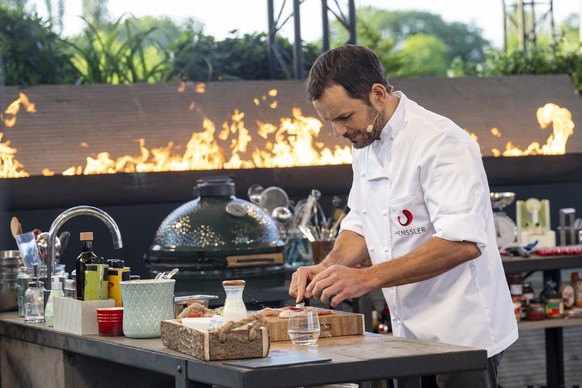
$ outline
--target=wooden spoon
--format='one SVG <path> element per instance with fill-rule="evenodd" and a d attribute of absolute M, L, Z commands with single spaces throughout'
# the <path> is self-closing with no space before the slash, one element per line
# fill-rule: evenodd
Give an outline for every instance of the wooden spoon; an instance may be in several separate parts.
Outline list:
<path fill-rule="evenodd" d="M 22 227 L 17 217 L 12 217 L 10 224 L 10 226 L 13 237 L 15 237 L 22 234 Z"/>

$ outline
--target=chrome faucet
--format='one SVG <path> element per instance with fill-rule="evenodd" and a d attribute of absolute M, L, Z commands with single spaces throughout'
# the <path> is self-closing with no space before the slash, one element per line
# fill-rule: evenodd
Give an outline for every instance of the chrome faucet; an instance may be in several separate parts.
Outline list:
<path fill-rule="evenodd" d="M 64 211 L 53 221 L 48 234 L 47 261 L 47 273 L 48 281 L 46 282 L 45 289 L 50 291 L 51 285 L 51 277 L 54 273 L 54 266 L 56 254 L 55 249 L 55 241 L 59 230 L 64 223 L 70 219 L 82 215 L 88 215 L 96 217 L 105 223 L 109 229 L 112 235 L 114 248 L 118 249 L 123 247 L 121 235 L 118 227 L 114 220 L 104 211 L 95 207 L 87 206 L 77 206 Z"/>

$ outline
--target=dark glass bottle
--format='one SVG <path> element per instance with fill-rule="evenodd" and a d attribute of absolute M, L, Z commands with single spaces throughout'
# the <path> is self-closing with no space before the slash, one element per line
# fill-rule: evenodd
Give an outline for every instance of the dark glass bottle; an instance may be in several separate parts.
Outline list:
<path fill-rule="evenodd" d="M 76 262 L 76 277 L 77 299 L 80 300 L 84 300 L 85 275 L 86 265 L 91 264 L 97 263 L 98 257 L 93 251 L 93 232 L 80 232 L 81 250 L 81 254 L 77 257 Z"/>

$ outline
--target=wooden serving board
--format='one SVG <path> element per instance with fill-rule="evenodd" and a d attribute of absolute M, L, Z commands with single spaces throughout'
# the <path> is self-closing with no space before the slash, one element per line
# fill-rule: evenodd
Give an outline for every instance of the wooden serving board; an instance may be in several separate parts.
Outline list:
<path fill-rule="evenodd" d="M 320 338 L 333 337 L 351 335 L 362 335 L 364 332 L 364 315 L 348 312 L 333 310 L 332 314 L 319 316 L 321 331 Z M 271 316 L 267 317 L 268 323 L 269 336 L 271 342 L 286 341 L 290 340 L 287 333 L 288 325 L 288 319 Z"/>

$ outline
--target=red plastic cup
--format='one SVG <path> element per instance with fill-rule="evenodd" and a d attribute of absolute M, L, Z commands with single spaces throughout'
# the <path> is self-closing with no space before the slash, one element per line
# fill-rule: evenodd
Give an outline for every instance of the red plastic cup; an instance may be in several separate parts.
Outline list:
<path fill-rule="evenodd" d="M 123 336 L 123 307 L 113 307 L 111 308 L 98 308 L 97 311 L 98 327 L 100 336 Z"/>

